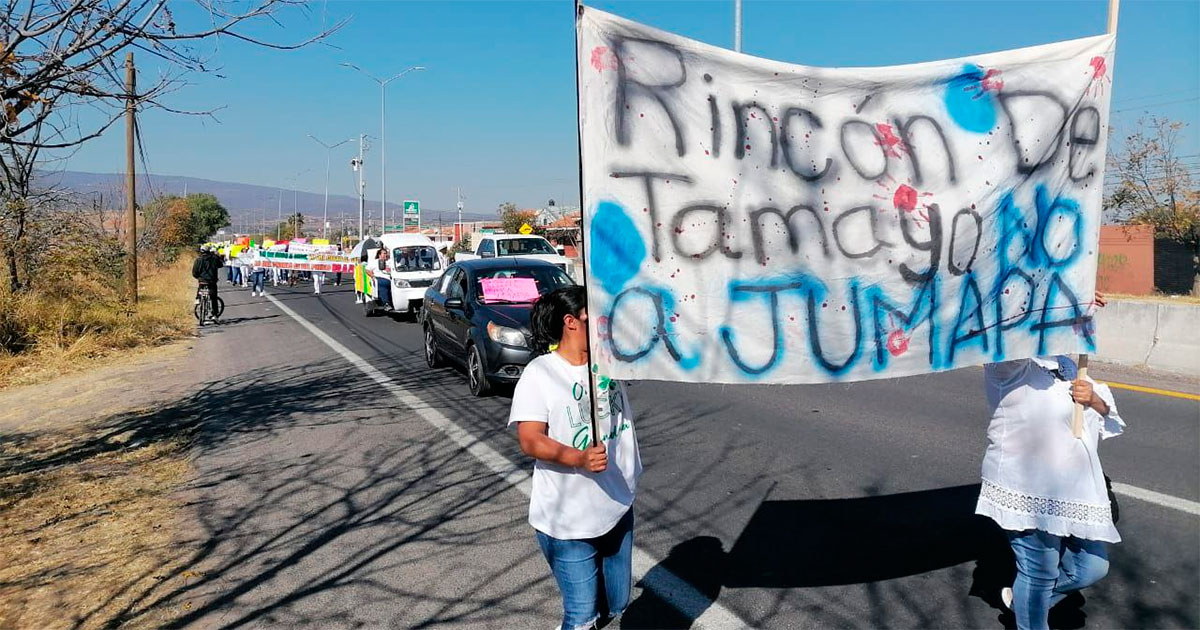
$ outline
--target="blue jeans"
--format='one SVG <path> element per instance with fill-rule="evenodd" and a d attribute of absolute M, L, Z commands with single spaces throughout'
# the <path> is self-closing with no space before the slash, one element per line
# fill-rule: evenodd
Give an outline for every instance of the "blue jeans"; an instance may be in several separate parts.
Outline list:
<path fill-rule="evenodd" d="M 1048 611 L 1068 594 L 1095 584 L 1107 574 L 1109 565 L 1105 543 L 1071 537 L 1060 537 L 1038 530 L 1006 531 L 1016 559 L 1017 577 L 1013 587 L 1013 610 L 1019 630 L 1048 630 Z"/>
<path fill-rule="evenodd" d="M 610 531 L 597 538 L 576 540 L 555 539 L 537 530 L 537 540 L 554 576 L 563 599 L 562 630 L 570 630 L 590 627 L 600 616 L 615 617 L 621 614 L 629 604 L 632 582 L 633 514 L 632 507 Z"/>
<path fill-rule="evenodd" d="M 265 291 L 264 285 L 265 283 L 265 270 L 254 270 L 252 275 L 253 279 L 253 286 L 252 291 L 261 293 Z"/>
<path fill-rule="evenodd" d="M 376 278 L 376 292 L 375 294 L 378 302 L 388 309 L 392 308 L 391 297 L 391 283 L 389 279 L 385 278 Z"/>
<path fill-rule="evenodd" d="M 242 276 L 240 267 L 232 266 L 231 268 L 232 278 L 232 282 L 235 284 L 242 284 Z"/>

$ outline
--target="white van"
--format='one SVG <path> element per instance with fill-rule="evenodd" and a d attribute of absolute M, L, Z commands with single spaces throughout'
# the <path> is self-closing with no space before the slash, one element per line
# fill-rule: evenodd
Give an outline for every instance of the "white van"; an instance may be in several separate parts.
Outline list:
<path fill-rule="evenodd" d="M 368 249 L 368 265 L 376 279 L 387 278 L 390 285 L 390 303 L 384 304 L 374 290 L 366 302 L 365 312 L 369 315 L 379 308 L 391 312 L 415 314 L 422 304 L 426 289 L 442 274 L 446 266 L 446 261 L 436 248 L 434 242 L 425 235 L 413 233 L 390 233 L 374 238 L 377 244 L 387 249 L 390 257 L 385 271 L 375 270 L 373 264 L 379 247 Z"/>
<path fill-rule="evenodd" d="M 573 262 L 561 253 L 544 237 L 531 234 L 484 234 L 479 239 L 474 253 L 458 253 L 455 258 L 456 262 L 475 259 L 499 257 L 525 258 L 545 261 L 555 265 L 574 278 Z"/>

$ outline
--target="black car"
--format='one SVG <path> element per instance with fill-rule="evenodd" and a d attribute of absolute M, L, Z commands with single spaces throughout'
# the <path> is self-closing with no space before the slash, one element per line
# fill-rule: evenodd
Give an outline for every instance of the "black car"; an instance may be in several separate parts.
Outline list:
<path fill-rule="evenodd" d="M 486 395 L 497 384 L 513 384 L 519 379 L 525 366 L 534 356 L 529 324 L 533 300 L 528 296 L 515 300 L 497 299 L 495 295 L 484 296 L 482 281 L 486 279 L 519 278 L 532 279 L 539 295 L 574 283 L 571 278 L 554 264 L 538 260 L 513 258 L 489 258 L 454 263 L 425 293 L 422 322 L 424 333 L 426 361 L 431 368 L 441 367 L 445 358 L 465 366 L 468 373 L 470 392 L 476 396 Z"/>

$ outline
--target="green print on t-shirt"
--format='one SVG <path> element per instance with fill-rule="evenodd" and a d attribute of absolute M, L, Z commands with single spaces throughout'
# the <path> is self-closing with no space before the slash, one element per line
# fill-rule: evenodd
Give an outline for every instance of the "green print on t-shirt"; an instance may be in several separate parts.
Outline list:
<path fill-rule="evenodd" d="M 583 450 L 591 445 L 589 423 L 585 422 L 584 417 L 588 415 L 583 398 L 586 391 L 579 382 L 572 387 L 572 395 L 575 404 L 567 403 L 565 413 L 571 428 L 575 429 L 572 439 L 572 447 Z M 599 420 L 605 420 L 610 417 L 624 417 L 624 399 L 615 388 L 608 387 L 610 382 L 606 381 L 605 387 L 609 405 L 602 405 L 597 416 Z M 600 442 L 608 442 L 631 428 L 630 424 L 623 420 L 619 426 L 613 428 L 611 432 L 600 437 Z"/>
<path fill-rule="evenodd" d="M 579 450 L 585 450 L 589 445 L 589 427 L 585 425 L 579 428 L 575 433 L 572 439 L 572 446 Z"/>
<path fill-rule="evenodd" d="M 602 437 L 602 441 L 606 442 L 611 440 L 615 438 L 624 432 L 631 428 L 629 422 L 622 422 L 620 426 L 615 428 L 608 434 Z"/>

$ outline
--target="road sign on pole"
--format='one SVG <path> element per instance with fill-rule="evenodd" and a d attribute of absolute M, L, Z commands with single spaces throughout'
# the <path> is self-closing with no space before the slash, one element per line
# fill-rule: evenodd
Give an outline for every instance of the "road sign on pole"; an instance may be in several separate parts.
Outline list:
<path fill-rule="evenodd" d="M 419 201 L 415 200 L 403 200 L 403 232 L 419 232 L 421 226 Z"/>

